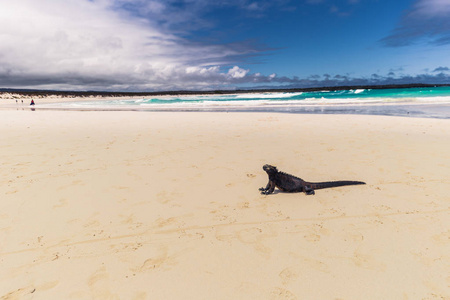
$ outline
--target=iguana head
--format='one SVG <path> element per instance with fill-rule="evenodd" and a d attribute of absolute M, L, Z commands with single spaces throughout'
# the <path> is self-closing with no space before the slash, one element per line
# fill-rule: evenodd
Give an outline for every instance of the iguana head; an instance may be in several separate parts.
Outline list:
<path fill-rule="evenodd" d="M 263 166 L 263 170 L 267 172 L 269 174 L 276 174 L 278 171 L 276 167 L 268 164 L 266 164 Z"/>

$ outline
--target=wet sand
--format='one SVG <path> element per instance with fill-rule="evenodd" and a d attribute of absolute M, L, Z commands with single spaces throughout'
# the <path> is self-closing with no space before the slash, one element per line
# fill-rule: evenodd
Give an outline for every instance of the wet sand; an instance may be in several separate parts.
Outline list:
<path fill-rule="evenodd" d="M 22 110 L 0 110 L 1 169 L 0 174 L 0 299 L 431 299 L 449 298 L 450 234 L 450 155 L 450 125 L 449 120 L 376 116 L 257 113 L 105 112 Z M 368 185 L 318 190 L 315 196 L 277 192 L 270 196 L 259 195 L 258 188 L 267 185 L 267 176 L 260 167 L 266 163 L 276 165 L 279 169 L 310 181 L 347 180 L 364 180 Z"/>

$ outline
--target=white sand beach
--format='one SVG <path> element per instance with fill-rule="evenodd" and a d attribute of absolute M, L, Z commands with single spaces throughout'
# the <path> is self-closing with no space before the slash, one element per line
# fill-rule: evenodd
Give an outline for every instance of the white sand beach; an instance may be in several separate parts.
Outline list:
<path fill-rule="evenodd" d="M 450 299 L 450 120 L 376 116 L 255 113 L 112 112 L 53 111 L 2 109 L 0 113 L 0 299 Z M 267 196 L 261 195 L 257 188 L 267 185 L 267 176 L 261 167 L 266 163 L 275 165 L 281 170 L 309 181 L 360 180 L 368 184 L 318 190 L 314 196 L 278 192 Z"/>

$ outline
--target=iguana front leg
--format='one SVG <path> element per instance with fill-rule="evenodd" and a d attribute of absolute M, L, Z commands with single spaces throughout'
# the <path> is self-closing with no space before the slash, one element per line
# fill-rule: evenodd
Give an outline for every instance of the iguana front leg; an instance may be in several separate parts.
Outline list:
<path fill-rule="evenodd" d="M 271 182 L 269 179 L 268 183 L 265 188 L 263 187 L 259 188 L 259 191 L 265 191 L 269 189 L 271 184 Z"/>
<path fill-rule="evenodd" d="M 275 183 L 273 181 L 269 180 L 269 181 L 265 188 L 260 188 L 261 194 L 267 195 L 273 193 L 273 192 L 275 188 Z"/>

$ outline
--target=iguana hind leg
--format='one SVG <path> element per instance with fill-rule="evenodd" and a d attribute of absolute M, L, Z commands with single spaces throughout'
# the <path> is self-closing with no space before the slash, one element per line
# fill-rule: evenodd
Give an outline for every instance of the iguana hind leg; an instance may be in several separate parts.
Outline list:
<path fill-rule="evenodd" d="M 304 187 L 304 191 L 306 195 L 315 195 L 315 191 L 311 188 L 307 187 Z"/>

